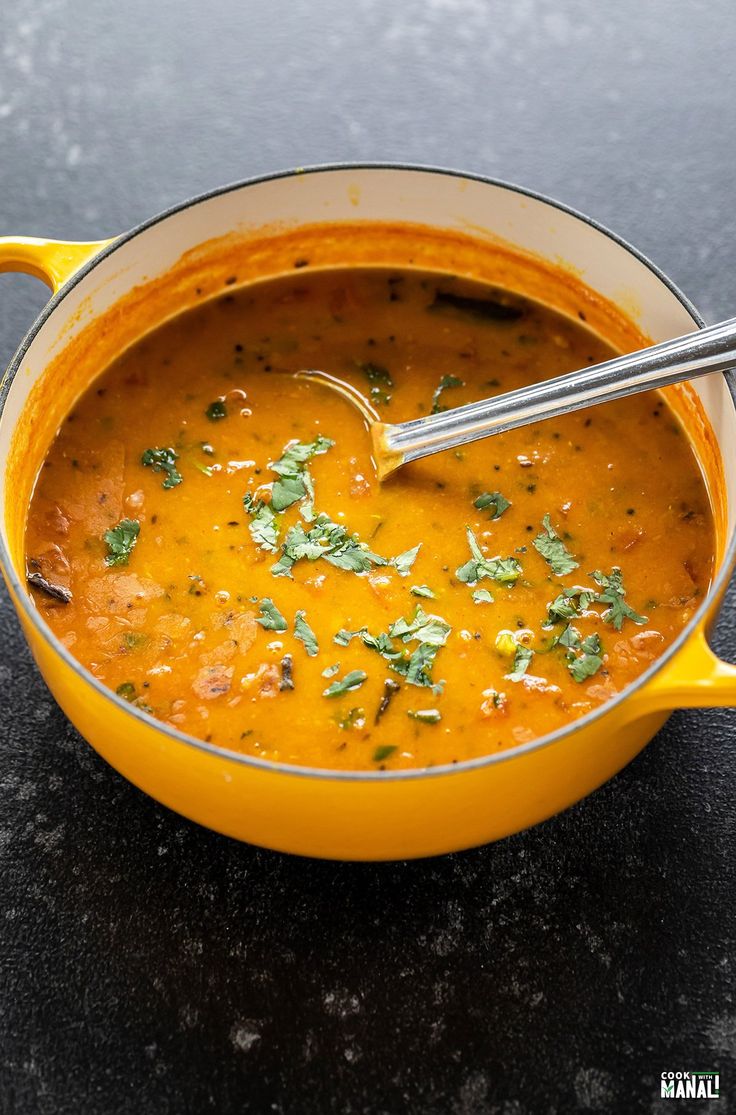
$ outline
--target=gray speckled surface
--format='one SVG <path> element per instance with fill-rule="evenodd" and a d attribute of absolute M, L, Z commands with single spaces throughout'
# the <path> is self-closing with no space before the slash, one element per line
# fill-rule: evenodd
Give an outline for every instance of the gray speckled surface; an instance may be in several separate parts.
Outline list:
<path fill-rule="evenodd" d="M 3 593 L 0 611 L 1 738 L 0 755 L 0 1111 L 26 1113 L 341 1112 L 461 1115 L 665 1111 L 657 1080 L 663 1068 L 720 1068 L 723 1098 L 702 1110 L 732 1110 L 736 1087 L 736 1006 L 734 1002 L 734 712 L 678 712 L 643 755 L 609 785 L 561 817 L 496 846 L 436 861 L 373 867 L 301 861 L 237 845 L 180 820 L 127 785 L 87 748 L 62 716 L 39 679 Z M 736 238 L 733 175 L 736 121 L 732 74 L 736 11 L 730 0 L 592 5 L 584 0 L 402 0 L 282 0 L 247 2 L 16 0 L 4 7 L 0 29 L 0 228 L 11 231 L 93 239 L 126 228 L 166 205 L 222 182 L 291 165 L 346 159 L 398 159 L 452 165 L 517 181 L 558 197 L 609 224 L 655 258 L 711 319 L 735 313 Z M 6 360 L 46 295 L 33 280 L 0 275 L 0 356 Z M 729 594 L 716 642 L 727 657 L 736 651 L 736 595 Z"/>

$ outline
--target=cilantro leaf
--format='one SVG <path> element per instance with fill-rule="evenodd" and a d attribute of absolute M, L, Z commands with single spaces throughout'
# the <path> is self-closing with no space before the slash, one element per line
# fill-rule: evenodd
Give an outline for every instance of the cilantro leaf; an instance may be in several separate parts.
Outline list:
<path fill-rule="evenodd" d="M 297 561 L 305 559 L 311 561 L 323 558 L 337 567 L 359 573 L 366 572 L 376 565 L 387 565 L 386 560 L 370 551 L 366 544 L 361 542 L 356 535 L 350 535 L 344 526 L 332 522 L 326 514 L 319 514 L 310 529 L 306 531 L 300 523 L 291 527 L 282 546 L 282 553 L 279 561 L 270 569 L 274 576 L 291 576 L 291 570 Z"/>
<path fill-rule="evenodd" d="M 300 610 L 296 612 L 294 626 L 294 637 L 303 643 L 308 656 L 313 657 L 317 655 L 319 648 L 317 639 L 313 631 L 306 621 L 306 613 Z"/>
<path fill-rule="evenodd" d="M 401 638 L 404 643 L 414 640 L 437 647 L 444 646 L 452 628 L 445 620 L 438 616 L 425 613 L 420 604 L 416 604 L 413 618 L 409 622 L 402 617 L 389 626 L 388 633 L 391 638 Z"/>
<path fill-rule="evenodd" d="M 380 745 L 375 748 L 373 755 L 373 761 L 378 763 L 382 762 L 393 754 L 397 749 L 397 745 Z"/>
<path fill-rule="evenodd" d="M 579 564 L 569 552 L 564 542 L 557 533 L 552 526 L 549 514 L 545 514 L 542 523 L 545 530 L 532 540 L 535 548 L 549 565 L 556 576 L 563 576 L 578 568 Z"/>
<path fill-rule="evenodd" d="M 260 499 L 256 500 L 251 493 L 246 493 L 243 498 L 244 509 L 251 517 L 249 529 L 253 541 L 262 549 L 276 553 L 279 530 L 275 514 L 271 506 Z"/>
<path fill-rule="evenodd" d="M 493 603 L 494 598 L 487 589 L 475 589 L 472 594 L 473 601 L 477 604 L 484 603 Z"/>
<path fill-rule="evenodd" d="M 604 622 L 610 623 L 616 630 L 620 630 L 624 620 L 627 618 L 640 625 L 648 622 L 648 617 L 636 613 L 625 601 L 626 591 L 624 587 L 621 569 L 615 566 L 608 577 L 600 570 L 593 571 L 590 575 L 603 591 L 595 594 L 593 598 L 595 602 L 610 605 L 602 616 Z"/>
<path fill-rule="evenodd" d="M 601 639 L 598 634 L 594 633 L 581 640 L 580 632 L 570 624 L 559 637 L 558 643 L 567 648 L 566 657 L 566 665 L 574 680 L 581 682 L 593 676 L 603 664 Z"/>
<path fill-rule="evenodd" d="M 140 523 L 136 520 L 126 519 L 122 520 L 114 527 L 107 530 L 103 535 L 103 539 L 108 548 L 108 553 L 105 558 L 105 565 L 110 566 L 120 566 L 127 565 L 132 551 L 137 543 L 140 530 Z"/>
<path fill-rule="evenodd" d="M 526 673 L 534 655 L 534 652 L 532 648 L 519 644 L 516 649 L 512 671 L 506 675 L 509 681 L 519 682 Z"/>
<path fill-rule="evenodd" d="M 441 404 L 441 397 L 446 390 L 465 386 L 465 382 L 457 376 L 451 375 L 444 375 L 441 379 L 439 385 L 435 390 L 432 397 L 432 402 L 431 413 L 434 414 L 447 410 L 447 407 Z"/>
<path fill-rule="evenodd" d="M 418 597 L 434 599 L 436 595 L 430 587 L 426 585 L 413 585 L 410 589 L 411 594 Z"/>
<path fill-rule="evenodd" d="M 544 625 L 550 626 L 558 622 L 566 622 L 575 618 L 588 609 L 595 596 L 595 591 L 579 587 L 564 589 L 548 607 L 548 615 Z"/>
<path fill-rule="evenodd" d="M 263 598 L 259 605 L 259 609 L 261 613 L 261 618 L 255 619 L 264 629 L 279 632 L 284 632 L 288 630 L 288 625 L 284 617 L 270 598 Z"/>
<path fill-rule="evenodd" d="M 271 506 L 277 512 L 285 510 L 293 504 L 307 496 L 313 499 L 313 490 L 310 476 L 307 467 L 308 462 L 315 456 L 327 452 L 334 444 L 333 440 L 320 435 L 311 442 L 292 441 L 285 446 L 279 459 L 268 466 L 280 477 L 272 485 Z M 311 521 L 312 511 L 309 506 L 305 517 Z"/>
<path fill-rule="evenodd" d="M 183 478 L 176 468 L 176 463 L 178 455 L 173 448 L 152 448 L 145 450 L 141 457 L 141 465 L 153 468 L 154 472 L 166 472 L 162 485 L 163 489 L 170 489 L 182 483 Z"/>
<path fill-rule="evenodd" d="M 491 520 L 497 520 L 512 504 L 499 491 L 492 492 L 484 492 L 474 500 L 474 507 L 480 510 L 490 509 L 491 513 L 490 516 Z"/>
<path fill-rule="evenodd" d="M 483 553 L 472 530 L 468 527 L 466 532 L 472 556 L 470 560 L 456 570 L 456 575 L 460 581 L 470 584 L 474 584 L 485 577 L 503 584 L 513 584 L 520 576 L 523 570 L 519 561 L 514 557 L 502 558 L 498 557 L 487 558 Z"/>
<path fill-rule="evenodd" d="M 396 568 L 400 576 L 407 576 L 411 570 L 422 544 L 420 543 L 413 548 L 402 553 L 391 559 L 390 564 Z"/>
<path fill-rule="evenodd" d="M 323 696 L 330 698 L 340 696 L 355 689 L 360 687 L 367 679 L 367 674 L 361 670 L 354 670 L 346 674 L 344 678 L 336 680 L 329 685 L 323 692 Z"/>
<path fill-rule="evenodd" d="M 322 671 L 322 677 L 327 678 L 333 677 L 339 670 L 340 666 L 339 662 L 328 667 Z"/>

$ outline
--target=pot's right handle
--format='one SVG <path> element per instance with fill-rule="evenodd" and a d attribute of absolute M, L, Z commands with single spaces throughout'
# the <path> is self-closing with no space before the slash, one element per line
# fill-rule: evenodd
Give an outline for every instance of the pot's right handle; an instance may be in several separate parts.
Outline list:
<path fill-rule="evenodd" d="M 94 242 L 70 242 L 29 237 L 0 237 L 0 272 L 16 271 L 26 273 L 43 280 L 55 294 L 63 284 L 90 259 L 111 243 L 115 238 Z"/>
<path fill-rule="evenodd" d="M 704 625 L 700 625 L 675 657 L 635 694 L 632 704 L 637 715 L 645 715 L 649 712 L 697 707 L 736 707 L 736 667 L 719 659 L 709 645 Z"/>

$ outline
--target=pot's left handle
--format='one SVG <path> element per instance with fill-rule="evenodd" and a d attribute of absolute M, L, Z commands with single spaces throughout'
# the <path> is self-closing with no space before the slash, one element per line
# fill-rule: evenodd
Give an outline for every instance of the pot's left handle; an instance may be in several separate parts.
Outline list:
<path fill-rule="evenodd" d="M 54 293 L 77 271 L 90 259 L 113 242 L 115 238 L 94 242 L 70 242 L 29 237 L 0 237 L 0 272 L 16 271 L 29 274 L 44 281 Z"/>

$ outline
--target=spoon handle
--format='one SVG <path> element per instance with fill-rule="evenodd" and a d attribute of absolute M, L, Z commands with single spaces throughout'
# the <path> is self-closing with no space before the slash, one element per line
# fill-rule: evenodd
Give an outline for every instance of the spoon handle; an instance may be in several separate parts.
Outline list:
<path fill-rule="evenodd" d="M 663 387 L 684 380 L 736 366 L 736 318 L 672 340 L 555 378 L 539 382 L 505 394 L 418 419 L 381 427 L 382 446 L 396 461 L 386 472 L 401 464 L 498 433 L 640 392 Z"/>

